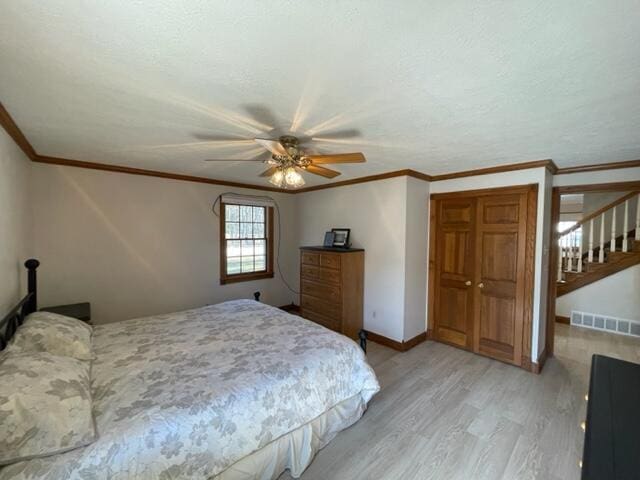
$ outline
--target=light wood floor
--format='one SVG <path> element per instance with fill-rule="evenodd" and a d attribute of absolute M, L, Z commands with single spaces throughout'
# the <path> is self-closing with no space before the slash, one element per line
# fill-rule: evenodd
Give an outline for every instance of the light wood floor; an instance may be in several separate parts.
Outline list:
<path fill-rule="evenodd" d="M 370 342 L 368 357 L 378 376 L 382 389 L 371 402 L 363 418 L 352 427 L 342 432 L 320 452 L 301 478 L 305 480 L 360 479 L 394 480 L 459 479 L 511 480 L 516 479 L 567 480 L 578 479 L 583 437 L 580 425 L 585 416 L 586 406 L 584 398 L 587 388 L 591 354 L 600 353 L 640 363 L 640 339 L 615 335 L 558 324 L 556 328 L 556 356 L 548 360 L 542 373 L 538 375 L 435 342 L 426 342 L 403 354 Z M 292 478 L 285 472 L 280 480 Z"/>

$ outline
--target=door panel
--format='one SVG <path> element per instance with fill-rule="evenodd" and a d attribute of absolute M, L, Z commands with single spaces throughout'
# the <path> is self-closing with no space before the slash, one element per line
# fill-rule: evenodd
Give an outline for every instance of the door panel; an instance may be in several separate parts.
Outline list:
<path fill-rule="evenodd" d="M 524 318 L 524 289 L 527 194 L 504 194 L 479 197 L 477 202 L 476 229 L 474 304 L 474 351 L 515 364 L 521 365 L 522 339 L 522 329 Z"/>
<path fill-rule="evenodd" d="M 482 250 L 481 254 L 483 258 L 482 267 L 482 278 L 486 280 L 507 281 L 513 282 L 517 281 L 517 272 L 516 257 L 510 255 L 513 252 L 517 252 L 517 248 L 518 234 L 511 232 L 507 233 L 491 232 L 486 232 L 481 234 L 482 236 L 481 240 Z M 504 254 L 509 252 L 509 255 Z"/>
<path fill-rule="evenodd" d="M 475 199 L 453 199 L 436 202 L 437 214 L 436 263 L 435 312 L 434 333 L 435 339 L 468 349 L 473 347 L 473 314 L 473 294 L 472 283 L 474 266 L 473 261 L 474 250 L 473 243 L 473 224 L 475 216 Z"/>

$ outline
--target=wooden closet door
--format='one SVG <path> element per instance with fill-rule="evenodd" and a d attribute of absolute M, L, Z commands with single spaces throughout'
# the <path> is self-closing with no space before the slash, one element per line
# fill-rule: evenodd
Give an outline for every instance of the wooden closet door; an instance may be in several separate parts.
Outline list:
<path fill-rule="evenodd" d="M 469 350 L 473 349 L 473 288 L 472 283 L 474 276 L 474 245 L 475 199 L 471 198 L 441 200 L 437 202 L 437 219 L 435 299 L 435 318 L 434 335 L 436 340 L 452 344 Z"/>
<path fill-rule="evenodd" d="M 476 218 L 474 304 L 474 351 L 488 356 L 519 365 L 521 361 L 524 315 L 525 311 L 525 267 L 527 212 L 527 193 L 520 194 L 504 194 L 478 197 Z"/>

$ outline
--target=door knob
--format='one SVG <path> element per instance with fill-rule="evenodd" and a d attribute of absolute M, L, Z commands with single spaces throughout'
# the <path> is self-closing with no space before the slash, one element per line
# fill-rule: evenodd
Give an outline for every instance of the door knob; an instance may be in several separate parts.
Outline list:
<path fill-rule="evenodd" d="M 469 280 L 468 279 L 465 283 L 466 286 L 471 286 L 472 282 Z"/>
<path fill-rule="evenodd" d="M 478 288 L 482 289 L 484 286 L 484 285 L 482 282 L 478 284 Z"/>

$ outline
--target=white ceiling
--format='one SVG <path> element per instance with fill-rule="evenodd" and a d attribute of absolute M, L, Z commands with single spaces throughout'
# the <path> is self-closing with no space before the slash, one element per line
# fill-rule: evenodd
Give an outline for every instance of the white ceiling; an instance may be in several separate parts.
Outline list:
<path fill-rule="evenodd" d="M 368 164 L 339 166 L 343 174 L 337 180 L 404 168 L 435 174 L 551 157 L 561 167 L 640 158 L 640 1 L 569 0 L 546 2 L 520 1 L 312 1 L 110 0 L 103 2 L 72 0 L 25 0 L 0 3 L 0 100 L 40 154 L 250 182 L 267 182 L 255 176 L 265 167 L 258 163 L 204 163 L 204 158 L 246 158 L 260 152 L 251 142 L 204 141 L 201 135 L 230 136 L 244 139 L 287 131 L 326 139 L 310 144 L 321 152 L 364 151 Z M 358 131 L 358 138 L 334 138 L 340 130 Z M 306 174 L 309 185 L 326 181 Z M 249 113 L 260 111 L 258 122 Z"/>

